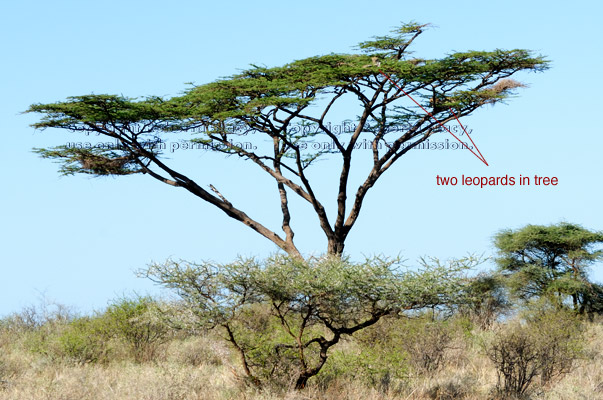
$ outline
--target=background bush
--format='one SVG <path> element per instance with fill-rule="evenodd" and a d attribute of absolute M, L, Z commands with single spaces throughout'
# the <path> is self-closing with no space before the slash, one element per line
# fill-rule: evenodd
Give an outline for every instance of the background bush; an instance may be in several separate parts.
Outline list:
<path fill-rule="evenodd" d="M 156 358 L 159 346 L 167 340 L 171 330 L 155 313 L 157 302 L 151 298 L 137 296 L 132 298 L 120 298 L 112 302 L 104 312 L 84 317 L 67 317 L 63 312 L 55 317 L 33 318 L 34 314 L 28 310 L 23 314 L 16 314 L 4 320 L 4 325 L 24 333 L 26 337 L 25 345 L 30 351 L 48 356 L 52 359 L 62 359 L 82 364 L 107 361 L 110 355 L 114 359 L 125 352 L 125 357 L 140 362 L 150 361 Z"/>
<path fill-rule="evenodd" d="M 170 333 L 169 326 L 158 316 L 157 302 L 149 296 L 137 296 L 133 298 L 120 298 L 110 304 L 102 317 L 103 321 L 105 334 L 110 337 L 123 341 L 128 346 L 131 353 L 136 362 L 142 362 L 149 361 L 154 359 L 161 344 L 166 342 Z"/>
<path fill-rule="evenodd" d="M 61 334 L 56 338 L 56 342 L 52 343 L 49 351 L 53 352 L 54 356 L 68 359 L 81 364 L 100 361 L 104 362 L 108 361 L 109 352 L 111 351 L 110 344 L 106 333 L 104 321 L 100 318 L 90 317 L 84 317 L 73 320 L 69 323 Z"/>
<path fill-rule="evenodd" d="M 528 393 L 536 377 L 540 376 L 540 382 L 543 386 L 549 384 L 554 378 L 570 372 L 575 362 L 582 354 L 584 342 L 582 324 L 573 312 L 547 308 L 527 312 L 524 321 L 514 321 L 494 332 L 494 336 L 486 347 L 486 354 L 493 363 L 496 369 L 498 378 L 497 390 L 504 395 L 516 395 L 520 396 Z"/>
<path fill-rule="evenodd" d="M 404 351 L 385 346 L 381 343 L 376 343 L 372 346 L 364 346 L 355 341 L 349 341 L 346 346 L 333 352 L 331 357 L 319 376 L 319 386 L 325 388 L 337 381 L 360 383 L 369 387 L 375 387 L 384 393 L 402 387 L 408 377 L 408 354 Z"/>

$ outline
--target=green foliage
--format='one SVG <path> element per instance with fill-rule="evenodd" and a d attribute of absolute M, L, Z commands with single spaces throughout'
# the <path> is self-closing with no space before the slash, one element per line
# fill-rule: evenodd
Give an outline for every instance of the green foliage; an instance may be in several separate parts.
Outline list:
<path fill-rule="evenodd" d="M 397 34 L 394 36 L 380 36 L 373 38 L 374 40 L 362 42 L 358 46 L 358 48 L 370 53 L 374 55 L 374 51 L 381 51 L 381 54 L 387 54 L 391 52 L 396 52 L 407 47 L 410 43 L 410 37 L 415 36 L 423 32 L 424 29 L 430 25 L 421 25 L 415 22 L 410 22 L 403 25 L 391 32 Z M 383 50 L 387 50 L 384 53 Z"/>
<path fill-rule="evenodd" d="M 512 271 L 517 270 L 528 264 L 535 264 L 552 270 L 564 272 L 571 271 L 574 264 L 582 262 L 593 262 L 600 259 L 603 255 L 603 250 L 594 250 L 593 247 L 603 241 L 603 233 L 590 231 L 578 225 L 567 223 L 547 226 L 529 225 L 516 231 L 505 230 L 496 235 L 495 244 L 501 253 L 498 262 L 503 269 Z"/>
<path fill-rule="evenodd" d="M 83 317 L 72 321 L 60 335 L 56 338 L 56 342 L 50 350 L 54 357 L 66 358 L 81 364 L 92 362 L 107 361 L 107 357 L 110 349 L 104 329 L 102 320 L 88 317 Z"/>
<path fill-rule="evenodd" d="M 245 355 L 247 364 L 254 376 L 261 381 L 277 387 L 289 387 L 293 385 L 295 377 L 300 373 L 300 353 L 296 348 L 296 339 L 285 330 L 280 320 L 272 315 L 270 307 L 265 304 L 253 304 L 241 311 L 237 319 L 231 321 L 228 325 L 237 344 Z M 315 360 L 314 348 L 307 348 L 303 356 L 309 362 Z M 313 327 L 309 327 L 303 336 L 306 341 L 310 334 L 317 332 Z M 296 321 L 292 318 L 286 318 L 287 323 L 293 325 Z"/>
<path fill-rule="evenodd" d="M 106 362 L 111 354 L 115 355 L 121 348 L 127 348 L 131 357 L 138 362 L 149 361 L 155 357 L 158 348 L 167 338 L 170 331 L 167 325 L 152 314 L 157 303 L 150 297 L 119 298 L 108 306 L 105 312 L 91 316 L 65 319 L 62 310 L 58 318 L 48 319 L 26 331 L 25 346 L 32 352 L 46 355 L 52 359 L 63 359 L 79 363 Z"/>
<path fill-rule="evenodd" d="M 385 392 L 397 390 L 406 385 L 413 376 L 424 376 L 433 377 L 437 371 L 452 361 L 453 351 L 456 347 L 455 342 L 461 342 L 466 328 L 464 319 L 434 319 L 430 311 L 407 318 L 390 317 L 381 319 L 378 323 L 357 333 L 340 348 L 334 351 L 318 378 L 320 385 L 325 386 L 337 380 L 345 382 L 361 382 L 368 386 L 378 388 Z"/>
<path fill-rule="evenodd" d="M 508 277 L 508 285 L 512 293 L 522 299 L 529 299 L 537 297 L 548 297 L 555 300 L 560 306 L 567 301 L 571 301 L 575 310 L 582 313 L 595 311 L 598 307 L 597 293 L 598 285 L 589 282 L 586 268 L 603 258 L 603 251 L 595 247 L 603 242 L 603 233 L 590 231 L 578 225 L 566 223 L 547 226 L 529 225 L 516 231 L 506 230 L 496 235 L 495 244 L 499 251 L 497 262 L 501 271 Z"/>
<path fill-rule="evenodd" d="M 73 96 L 62 102 L 32 105 L 27 111 L 43 114 L 42 120 L 32 125 L 41 129 L 53 127 L 105 135 L 119 140 L 126 148 L 120 152 L 93 155 L 106 157 L 105 164 L 113 160 L 126 160 L 131 162 L 133 157 L 144 159 L 147 155 L 137 144 L 139 138 L 146 137 L 146 141 L 156 143 L 160 134 L 177 130 L 202 129 L 207 133 L 201 142 L 212 145 L 213 150 L 244 155 L 244 150 L 221 145 L 227 144 L 225 137 L 250 132 L 262 132 L 262 121 L 277 109 L 298 114 L 303 109 L 320 101 L 321 94 L 356 93 L 362 88 L 384 88 L 385 81 L 378 71 L 382 70 L 410 91 L 427 90 L 418 96 L 425 99 L 425 106 L 430 107 L 428 100 L 434 96 L 442 100 L 437 112 L 453 107 L 458 112 L 503 100 L 511 94 L 512 89 L 523 86 L 506 78 L 507 84 L 495 84 L 521 69 L 540 71 L 547 69 L 548 63 L 542 56 L 533 56 L 530 51 L 518 49 L 507 50 L 456 52 L 441 59 L 427 60 L 406 58 L 406 49 L 429 25 L 410 22 L 394 30 L 392 36 L 382 36 L 360 43 L 358 47 L 364 54 L 330 54 L 298 60 L 279 67 L 255 66 L 233 76 L 186 90 L 183 95 L 169 99 L 150 97 L 140 100 L 114 95 L 91 95 Z M 59 147 L 50 150 L 44 149 L 37 150 L 42 156 L 72 165 L 63 167 L 63 172 L 80 172 L 102 175 L 144 172 L 142 168 L 73 168 L 73 160 L 80 161 L 83 156 L 92 157 L 92 153 L 79 153 Z M 292 151 L 301 138 L 284 129 L 280 132 L 285 145 Z M 410 112 L 407 107 L 406 113 L 416 119 L 422 116 L 422 111 Z M 441 88 L 434 94 L 432 88 Z"/>
<path fill-rule="evenodd" d="M 519 71 L 545 71 L 549 62 L 543 57 L 523 49 L 455 52 L 438 59 L 419 59 L 409 57 L 408 47 L 428 26 L 412 22 L 394 30 L 390 36 L 381 36 L 359 44 L 360 54 L 331 53 L 293 61 L 284 65 L 272 67 L 254 65 L 238 74 L 204 84 L 191 86 L 179 96 L 167 99 L 152 97 L 138 100 L 116 95 L 89 95 L 69 97 L 66 101 L 33 105 L 26 111 L 42 114 L 41 120 L 31 126 L 39 129 L 54 128 L 111 138 L 117 145 L 107 149 L 101 142 L 82 149 L 64 146 L 34 150 L 43 157 L 56 160 L 62 165 L 60 172 L 67 175 L 78 173 L 91 174 L 95 176 L 145 174 L 165 184 L 183 188 L 259 233 L 290 255 L 302 257 L 294 243 L 288 195 L 298 196 L 312 206 L 325 235 L 328 254 L 342 254 L 348 234 L 357 220 L 367 192 L 399 158 L 441 130 L 441 125 L 465 116 L 486 105 L 502 102 L 524 85 L 509 78 Z M 252 218 L 227 199 L 212 185 L 197 182 L 167 164 L 165 142 L 175 131 L 183 135 L 182 146 L 237 156 L 254 164 L 277 183 L 284 238 Z M 337 218 L 330 220 L 306 173 L 307 169 L 322 158 L 334 155 L 340 157 L 341 170 L 336 179 Z M 372 149 L 372 162 L 353 197 L 350 182 L 353 152 L 363 147 Z M 348 136 L 329 123 L 330 111 L 338 108 L 342 101 L 347 108 L 352 101 L 357 108 L 355 126 Z M 309 125 L 317 128 L 312 132 L 298 129 Z M 326 150 L 318 140 L 332 144 Z M 416 106 L 407 98 L 410 93 L 417 102 Z"/>
<path fill-rule="evenodd" d="M 341 339 L 377 323 L 383 316 L 394 315 L 455 302 L 464 282 L 464 273 L 476 263 L 471 259 L 454 261 L 447 265 L 436 263 L 432 265 L 425 264 L 421 271 L 402 270 L 399 261 L 375 258 L 358 264 L 336 257 L 312 258 L 308 260 L 276 256 L 263 262 L 242 259 L 234 263 L 224 265 L 208 263 L 197 264 L 169 261 L 164 264 L 152 264 L 143 274 L 166 287 L 176 290 L 195 317 L 191 322 L 195 328 L 220 328 L 239 355 L 244 372 L 254 382 L 276 381 L 280 386 L 293 380 L 298 389 L 304 387 L 308 379 L 319 372 L 330 355 L 331 348 L 339 343 Z"/>
<path fill-rule="evenodd" d="M 72 175 L 78 173 L 83 173 L 97 176 L 110 175 L 127 175 L 142 172 L 142 169 L 136 164 L 136 157 L 130 156 L 122 156 L 118 153 L 112 150 L 97 148 L 84 149 L 76 148 L 68 148 L 63 146 L 52 149 L 54 150 L 40 149 L 34 149 L 34 152 L 38 154 L 43 158 L 56 159 L 61 165 L 59 172 L 63 175 Z"/>
<path fill-rule="evenodd" d="M 340 380 L 344 382 L 359 382 L 371 387 L 376 387 L 385 392 L 401 385 L 408 377 L 408 354 L 393 346 L 384 346 L 380 342 L 368 347 L 365 342 L 347 349 L 336 349 L 318 376 L 318 382 L 321 387 L 327 387 L 335 381 Z"/>
<path fill-rule="evenodd" d="M 510 309 L 512 305 L 507 295 L 504 277 L 498 273 L 481 273 L 471 279 L 464 291 L 464 298 L 459 306 L 458 311 L 461 315 L 465 316 L 475 323 L 482 329 L 487 329 L 501 316 L 507 313 Z"/>
<path fill-rule="evenodd" d="M 48 322 L 38 328 L 27 333 L 24 342 L 25 347 L 31 352 L 41 354 L 53 360 L 64 360 L 81 364 L 93 362 L 104 362 L 108 360 L 108 356 L 111 350 L 102 320 L 96 317 L 79 317 L 66 322 L 58 323 Z"/>
<path fill-rule="evenodd" d="M 114 95 L 85 95 L 68 97 L 67 101 L 49 104 L 35 104 L 30 107 L 27 112 L 36 112 L 45 114 L 41 121 L 33 125 L 36 128 L 60 127 L 76 131 L 82 130 L 86 131 L 96 129 L 101 130 L 103 125 L 115 130 L 115 135 L 121 129 L 126 129 L 130 123 L 153 120 L 162 117 L 166 117 L 166 108 L 162 107 L 164 103 L 159 97 L 151 97 L 139 102 L 127 97 Z"/>
<path fill-rule="evenodd" d="M 102 318 L 104 322 L 106 333 L 110 336 L 124 341 L 129 347 L 136 361 L 140 362 L 152 360 L 156 354 L 159 346 L 166 341 L 170 332 L 168 327 L 159 317 L 153 314 L 157 306 L 155 300 L 148 296 L 138 296 L 134 298 L 124 298 L 118 299 L 109 305 Z"/>
<path fill-rule="evenodd" d="M 380 348 L 382 352 L 396 352 L 403 355 L 406 361 L 406 368 L 417 374 L 431 374 L 445 365 L 448 361 L 449 352 L 453 347 L 454 338 L 462 337 L 467 328 L 466 321 L 461 318 L 441 319 L 430 311 L 415 315 L 410 318 L 394 318 L 383 320 L 378 324 L 370 329 L 364 331 L 355 336 L 363 348 Z"/>

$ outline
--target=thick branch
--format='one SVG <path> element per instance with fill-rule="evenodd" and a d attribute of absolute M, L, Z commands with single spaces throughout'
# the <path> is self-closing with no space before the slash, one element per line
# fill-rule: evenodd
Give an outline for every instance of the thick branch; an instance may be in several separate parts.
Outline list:
<path fill-rule="evenodd" d="M 293 248 L 295 247 L 293 241 L 294 233 L 290 225 L 291 218 L 288 203 L 287 193 L 284 184 L 281 182 L 277 182 L 277 186 L 280 198 L 281 209 L 282 215 L 282 229 L 286 236 L 285 241 Z M 274 138 L 274 150 L 275 154 L 274 163 L 274 167 L 275 171 L 282 175 L 280 165 L 280 161 L 283 154 L 282 150 L 279 146 L 279 142 L 277 138 Z"/>
<path fill-rule="evenodd" d="M 236 350 L 239 355 L 244 371 L 247 376 L 256 387 L 261 387 L 259 379 L 253 375 L 249 367 L 245 352 L 241 347 L 236 340 L 232 331 L 228 323 L 223 325 L 228 335 L 228 340 L 233 346 Z"/>
<path fill-rule="evenodd" d="M 174 178 L 175 184 L 170 182 L 157 174 L 151 174 L 147 167 L 147 171 L 155 178 L 165 183 L 169 183 L 173 186 L 179 186 L 184 188 L 196 196 L 217 207 L 230 217 L 243 223 L 263 236 L 270 240 L 287 253 L 292 255 L 302 257 L 297 249 L 274 232 L 264 226 L 247 215 L 247 214 L 233 206 L 232 203 L 224 198 L 217 197 L 205 190 L 188 177 L 173 170 L 163 163 L 153 154 L 147 150 L 137 142 L 135 142 L 138 148 L 136 150 L 142 154 L 160 168 Z"/>

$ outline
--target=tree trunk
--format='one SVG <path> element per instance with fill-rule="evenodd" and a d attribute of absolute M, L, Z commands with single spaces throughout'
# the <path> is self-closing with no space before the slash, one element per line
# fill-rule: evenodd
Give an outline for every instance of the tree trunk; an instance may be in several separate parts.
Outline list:
<path fill-rule="evenodd" d="M 579 308 L 577 294 L 573 293 L 575 294 L 572 294 L 573 307 L 574 311 L 578 311 Z"/>
<path fill-rule="evenodd" d="M 295 389 L 295 390 L 299 390 L 304 389 L 310 376 L 309 376 L 304 373 L 302 373 L 298 378 L 296 382 Z"/>
<path fill-rule="evenodd" d="M 343 254 L 344 246 L 344 242 L 333 239 L 328 240 L 328 254 L 330 255 L 334 255 L 339 257 Z"/>

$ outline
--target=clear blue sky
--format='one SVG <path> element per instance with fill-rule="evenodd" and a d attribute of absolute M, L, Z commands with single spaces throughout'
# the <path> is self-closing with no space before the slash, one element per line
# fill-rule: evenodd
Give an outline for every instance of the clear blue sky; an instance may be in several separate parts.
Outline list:
<path fill-rule="evenodd" d="M 412 151 L 378 183 L 366 199 L 364 210 L 346 245 L 352 257 L 377 253 L 405 256 L 411 262 L 420 256 L 456 257 L 471 253 L 493 255 L 491 238 L 499 229 L 569 221 L 602 231 L 601 182 L 603 137 L 597 117 L 600 113 L 603 4 L 599 1 L 550 2 L 540 1 L 475 2 L 465 1 L 382 1 L 374 5 L 365 1 L 248 2 L 148 1 L 6 1 L 0 8 L 1 73 L 0 162 L 3 176 L 0 227 L 0 316 L 36 302 L 40 294 L 83 311 L 104 307 L 109 299 L 132 292 L 157 292 L 150 282 L 135 277 L 133 270 L 167 258 L 232 260 L 238 255 L 268 256 L 277 249 L 270 242 L 191 195 L 141 176 L 118 178 L 58 177 L 56 165 L 31 153 L 31 148 L 63 144 L 68 138 L 62 131 L 36 132 L 29 126 L 38 116 L 19 114 L 32 103 L 58 101 L 72 95 L 110 93 L 134 97 L 150 95 L 175 96 L 186 88 L 185 82 L 205 83 L 234 73 L 252 63 L 274 66 L 314 55 L 351 52 L 354 45 L 375 35 L 384 35 L 401 22 L 416 21 L 435 25 L 413 47 L 422 57 L 439 57 L 451 51 L 526 48 L 548 56 L 553 68 L 542 74 L 523 74 L 516 78 L 530 85 L 506 105 L 487 107 L 464 120 L 491 167 L 487 167 L 468 152 L 453 151 Z M 197 153 L 173 153 L 173 160 L 194 173 L 202 185 L 215 184 L 237 205 L 275 230 L 279 225 L 274 193 L 264 194 L 262 188 L 275 189 L 260 171 L 234 160 L 219 160 Z M 442 188 L 435 185 L 435 175 L 546 175 L 560 178 L 557 187 Z M 327 246 L 311 214 L 301 210 L 293 218 L 297 242 L 304 253 L 322 253 Z M 320 190 L 326 203 L 333 188 L 325 180 Z M 603 282 L 603 266 L 597 265 L 592 277 Z M 341 120 L 355 116 L 340 114 Z"/>

